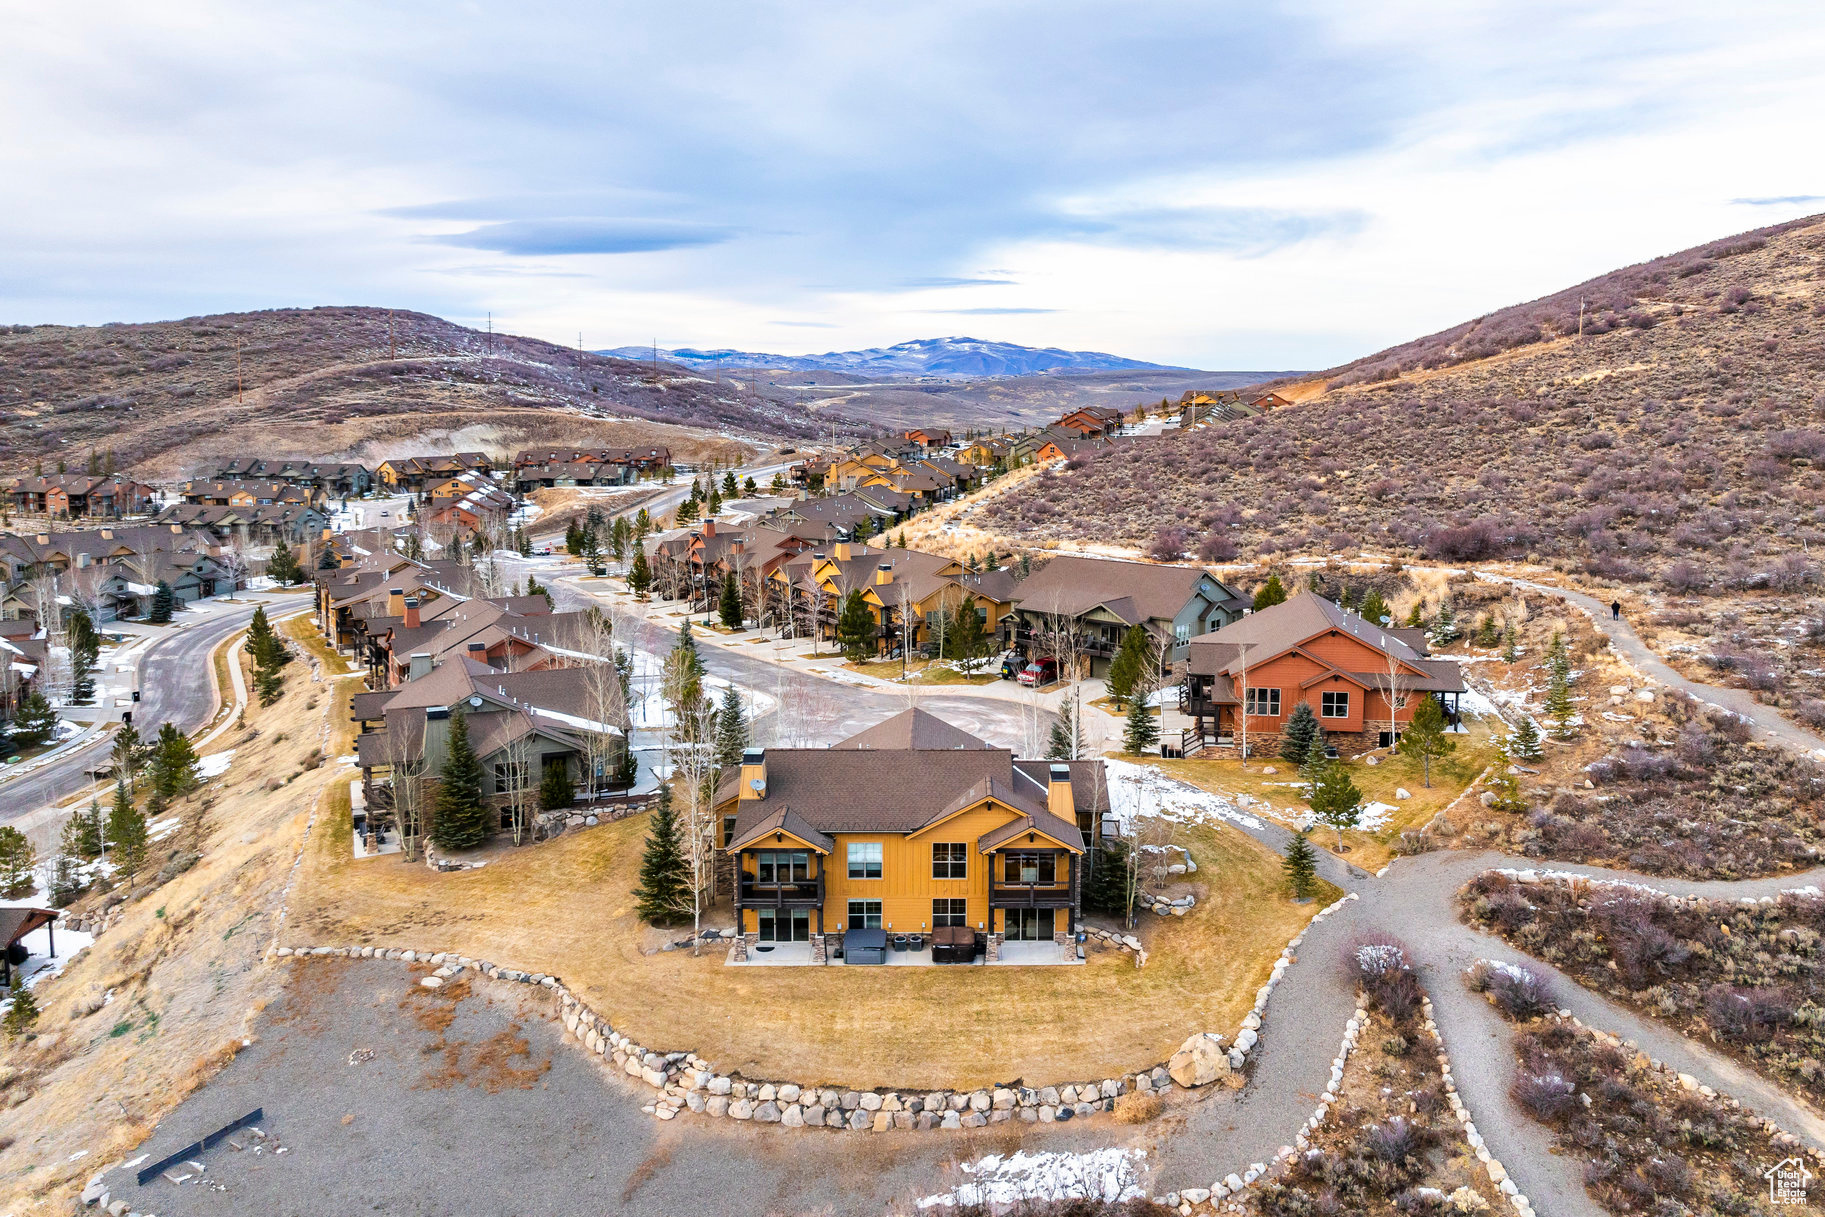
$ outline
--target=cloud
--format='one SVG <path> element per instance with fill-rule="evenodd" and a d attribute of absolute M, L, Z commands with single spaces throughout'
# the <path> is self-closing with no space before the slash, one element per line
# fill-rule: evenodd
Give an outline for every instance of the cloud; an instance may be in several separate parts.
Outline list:
<path fill-rule="evenodd" d="M 1255 257 L 1320 237 L 1349 237 L 1361 232 L 1368 222 L 1368 213 L 1360 208 L 1308 211 L 1268 207 L 1230 206 L 1205 206 L 1201 207 L 1115 209 L 1098 214 L 1062 215 L 1052 227 L 1058 235 L 1093 243 L 1126 247 L 1199 250 Z"/>
<path fill-rule="evenodd" d="M 1010 278 L 991 278 L 934 276 L 905 279 L 901 281 L 901 286 L 909 288 L 936 288 L 980 286 L 1015 285 L 1017 281 Z"/>
<path fill-rule="evenodd" d="M 1056 309 L 1031 307 L 978 307 L 974 308 L 932 309 L 921 310 L 925 313 L 973 316 L 1000 316 L 1046 314 L 1061 311 Z"/>
<path fill-rule="evenodd" d="M 1797 205 L 1825 201 L 1825 195 L 1787 195 L 1784 196 L 1750 197 L 1734 198 L 1729 201 L 1734 205 L 1763 206 Z"/>
<path fill-rule="evenodd" d="M 790 320 L 774 320 L 767 324 L 774 326 L 802 328 L 818 328 L 825 329 L 838 328 L 835 323 L 818 321 Z"/>
<path fill-rule="evenodd" d="M 487 224 L 463 233 L 448 234 L 431 238 L 443 244 L 520 256 L 641 253 L 680 249 L 723 243 L 735 235 L 727 228 L 664 220 L 583 218 L 579 219 L 516 220 Z"/>

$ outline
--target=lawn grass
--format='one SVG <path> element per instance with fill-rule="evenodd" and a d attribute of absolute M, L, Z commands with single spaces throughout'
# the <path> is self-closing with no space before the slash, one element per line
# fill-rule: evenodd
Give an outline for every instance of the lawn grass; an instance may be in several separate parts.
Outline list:
<path fill-rule="evenodd" d="M 1279 857 L 1233 828 L 1192 828 L 1181 836 L 1199 863 L 1200 904 L 1186 918 L 1144 918 L 1140 930 L 1151 957 L 1143 970 L 1124 952 L 1096 948 L 1081 967 L 873 969 L 729 968 L 721 951 L 644 953 L 666 937 L 636 921 L 631 896 L 648 817 L 638 816 L 505 854 L 481 869 L 443 874 L 388 859 L 356 863 L 348 854 L 345 809 L 332 803 L 333 813 L 300 881 L 294 942 L 455 950 L 505 965 L 556 974 L 624 1032 L 659 1050 L 695 1050 L 724 1070 L 805 1084 L 880 1085 L 927 1089 L 1023 1079 L 1037 1085 L 1105 1077 L 1161 1062 L 1196 1030 L 1234 1031 L 1282 947 L 1335 893 L 1301 906 L 1286 897 Z M 707 923 L 728 924 L 726 911 Z"/>
<path fill-rule="evenodd" d="M 984 685 L 999 680 L 999 672 L 983 669 L 972 675 L 966 675 L 948 663 L 935 663 L 922 659 L 909 662 L 903 668 L 900 659 L 841 663 L 843 668 L 879 679 L 900 682 L 903 672 L 911 677 L 907 683 L 922 685 Z"/>
<path fill-rule="evenodd" d="M 1349 774 L 1367 802 L 1378 801 L 1398 808 L 1385 826 L 1373 832 L 1344 832 L 1350 862 L 1367 870 L 1377 870 L 1395 857 L 1401 832 L 1422 827 L 1466 790 L 1494 757 L 1494 738 L 1488 722 L 1466 715 L 1467 734 L 1450 736 L 1459 745 L 1454 753 L 1433 761 L 1430 787 L 1424 786 L 1420 761 L 1404 755 L 1381 753 L 1381 763 L 1372 767 L 1360 759 L 1348 762 Z M 1294 783 L 1298 781 L 1297 768 L 1279 758 L 1258 758 L 1246 763 L 1233 759 L 1148 760 L 1164 772 L 1206 790 L 1223 795 L 1247 794 L 1270 803 L 1278 813 L 1306 808 Z M 1336 834 L 1321 826 L 1312 829 L 1311 842 L 1336 852 Z M 1400 787 L 1410 792 L 1407 800 L 1394 797 Z"/>

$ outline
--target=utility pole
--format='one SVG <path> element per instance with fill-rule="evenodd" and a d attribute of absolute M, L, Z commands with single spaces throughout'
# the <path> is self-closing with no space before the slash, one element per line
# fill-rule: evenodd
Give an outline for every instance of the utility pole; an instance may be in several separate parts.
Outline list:
<path fill-rule="evenodd" d="M 244 383 L 242 369 L 242 340 L 237 334 L 236 345 L 237 392 L 237 405 L 243 404 Z"/>
<path fill-rule="evenodd" d="M 1585 305 L 1585 300 L 1581 297 L 1577 335 L 1581 339 L 1584 327 Z"/>
<path fill-rule="evenodd" d="M 581 377 L 583 366 L 583 334 L 579 331 L 577 353 L 577 366 Z"/>

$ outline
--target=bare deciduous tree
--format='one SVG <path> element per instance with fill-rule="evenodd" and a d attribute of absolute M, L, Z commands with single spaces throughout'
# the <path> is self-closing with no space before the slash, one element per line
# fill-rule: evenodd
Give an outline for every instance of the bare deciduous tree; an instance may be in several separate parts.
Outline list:
<path fill-rule="evenodd" d="M 506 744 L 503 778 L 505 804 L 509 813 L 510 828 L 513 842 L 516 846 L 521 844 L 538 807 L 538 787 L 534 774 L 535 769 L 532 736 L 528 732 Z"/>
<path fill-rule="evenodd" d="M 395 829 L 399 834 L 402 852 L 408 862 L 418 861 L 427 829 L 427 762 L 422 749 L 422 739 L 417 747 L 405 737 L 403 728 L 388 732 L 384 751 L 389 765 Z"/>

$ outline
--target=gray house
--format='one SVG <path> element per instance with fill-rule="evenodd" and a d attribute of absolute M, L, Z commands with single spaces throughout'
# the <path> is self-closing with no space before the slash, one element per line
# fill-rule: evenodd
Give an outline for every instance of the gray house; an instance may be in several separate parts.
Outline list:
<path fill-rule="evenodd" d="M 1028 657 L 1039 657 L 1056 648 L 1052 640 L 1067 627 L 1077 650 L 1088 660 L 1090 675 L 1104 675 L 1130 627 L 1144 624 L 1161 646 L 1166 667 L 1185 661 L 1189 640 L 1237 620 L 1249 603 L 1207 571 L 1194 567 L 1063 556 L 1054 558 L 1014 587 L 1015 607 L 1002 619 L 1002 640 Z"/>

